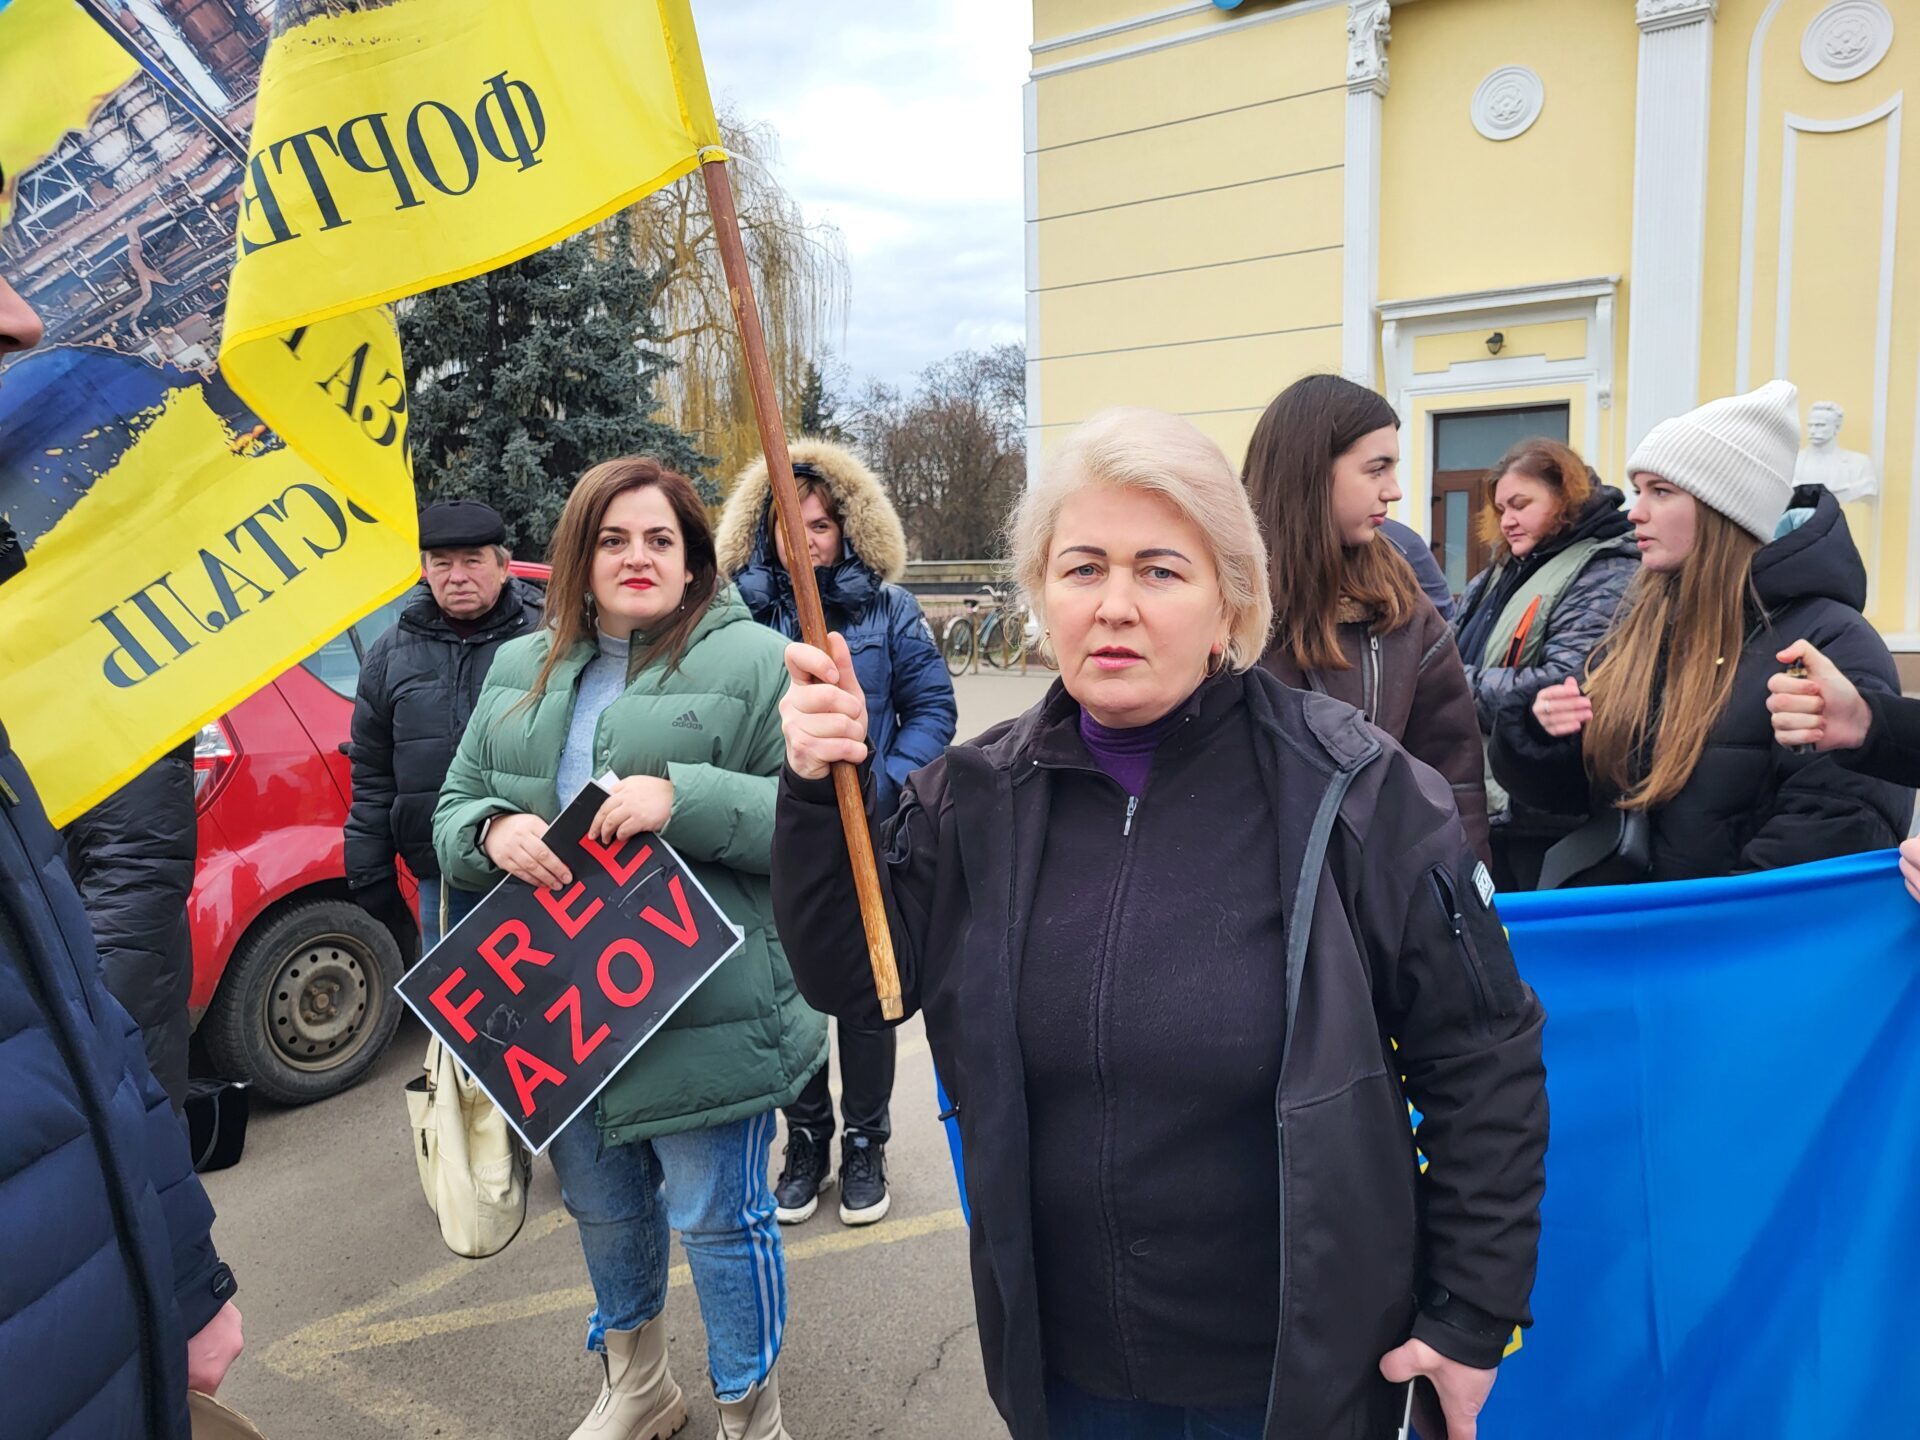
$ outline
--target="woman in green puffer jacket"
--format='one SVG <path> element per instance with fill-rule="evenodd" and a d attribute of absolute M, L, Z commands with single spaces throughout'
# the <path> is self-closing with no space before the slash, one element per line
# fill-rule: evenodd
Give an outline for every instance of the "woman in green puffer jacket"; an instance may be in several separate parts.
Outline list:
<path fill-rule="evenodd" d="M 577 484 L 555 531 L 545 627 L 499 650 L 440 796 L 433 833 L 443 873 L 456 885 L 484 890 L 507 872 L 535 885 L 565 885 L 565 869 L 540 837 L 582 785 L 611 771 L 619 780 L 593 826 L 603 840 L 649 831 L 671 842 L 746 939 L 549 1149 L 582 1242 L 596 1298 L 587 1347 L 604 1353 L 605 1385 L 574 1440 L 650 1440 L 670 1434 L 687 1417 L 683 1394 L 668 1373 L 663 1321 L 670 1229 L 680 1231 L 700 1300 L 722 1437 L 750 1440 L 785 1438 L 774 1373 L 785 1317 L 785 1271 L 767 1170 L 777 1108 L 791 1103 L 827 1055 L 826 1023 L 799 998 L 773 923 L 768 880 L 777 781 L 785 751 L 776 705 L 786 686 L 782 638 L 755 623 L 733 587 L 720 582 L 709 520 L 688 480 L 652 460 L 628 458 L 594 467 Z"/>

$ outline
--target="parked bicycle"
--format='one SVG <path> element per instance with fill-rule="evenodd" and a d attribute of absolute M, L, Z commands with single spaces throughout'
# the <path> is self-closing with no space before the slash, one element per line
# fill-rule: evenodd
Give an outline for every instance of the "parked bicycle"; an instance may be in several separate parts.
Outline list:
<path fill-rule="evenodd" d="M 942 640 L 942 653 L 950 673 L 956 677 L 967 673 L 979 659 L 999 668 L 1010 669 L 1023 664 L 1028 644 L 1028 613 L 1018 602 L 1018 589 L 1010 585 L 998 586 L 983 585 L 979 594 L 964 598 L 965 613 L 948 621 Z"/>

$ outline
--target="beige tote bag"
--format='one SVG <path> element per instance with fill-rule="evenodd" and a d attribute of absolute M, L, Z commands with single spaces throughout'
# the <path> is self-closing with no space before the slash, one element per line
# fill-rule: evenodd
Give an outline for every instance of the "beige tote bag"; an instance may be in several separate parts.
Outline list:
<path fill-rule="evenodd" d="M 454 1253 L 469 1258 L 484 1258 L 501 1252 L 519 1232 L 526 1217 L 532 1156 L 482 1089 L 435 1037 L 428 1046 L 423 1074 L 405 1086 L 414 1143 L 414 1156 L 428 1205 L 436 1215 L 443 1240 Z"/>

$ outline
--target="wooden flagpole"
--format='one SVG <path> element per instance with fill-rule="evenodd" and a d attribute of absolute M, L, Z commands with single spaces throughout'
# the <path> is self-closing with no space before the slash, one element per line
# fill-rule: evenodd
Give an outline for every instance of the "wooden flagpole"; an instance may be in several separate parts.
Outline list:
<path fill-rule="evenodd" d="M 750 390 L 775 502 L 776 516 L 790 557 L 808 557 L 810 548 L 800 516 L 800 502 L 725 160 L 706 160 L 702 165 L 711 215 L 729 286 L 731 303 L 746 356 Z M 861 909 L 873 975 L 883 1017 L 892 1020 L 903 1017 L 900 984 L 857 769 L 841 761 L 832 765 L 832 775 Z M 788 566 L 804 641 L 824 651 L 827 647 L 827 627 L 812 565 L 792 562 Z"/>

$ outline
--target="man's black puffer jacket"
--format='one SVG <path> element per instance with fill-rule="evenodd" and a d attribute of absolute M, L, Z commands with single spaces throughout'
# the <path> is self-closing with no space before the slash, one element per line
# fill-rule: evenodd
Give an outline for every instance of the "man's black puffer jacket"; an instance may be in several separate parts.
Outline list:
<path fill-rule="evenodd" d="M 106 987 L 140 1026 L 148 1063 L 177 1111 L 184 1107 L 187 1081 L 192 952 L 186 907 L 194 880 L 197 843 L 192 742 L 168 754 L 64 829 L 68 864 L 91 923 Z"/>
<path fill-rule="evenodd" d="M 499 645 L 539 627 L 545 599 L 536 588 L 511 577 L 492 610 L 474 633 L 463 637 L 454 632 L 423 581 L 411 594 L 399 621 L 370 647 L 361 667 L 351 733 L 352 802 L 345 830 L 345 861 L 349 885 L 356 890 L 382 887 L 394 882 L 396 853 L 420 879 L 440 875 L 432 839 L 432 820 L 441 787 Z"/>
<path fill-rule="evenodd" d="M 1769 678 L 1782 669 L 1776 655 L 1797 639 L 1809 639 L 1866 694 L 1898 694 L 1898 674 L 1884 641 L 1862 615 L 1867 576 L 1838 502 L 1823 487 L 1805 487 L 1794 495 L 1798 527 L 1758 551 L 1750 574 L 1762 610 L 1751 617 L 1728 704 L 1713 728 L 1699 763 L 1679 795 L 1652 813 L 1652 881 L 1708 878 L 1780 868 L 1893 846 L 1906 834 L 1914 811 L 1914 791 L 1849 770 L 1832 754 L 1794 754 L 1774 742 L 1767 704 Z M 1502 706 L 1489 754 L 1495 775 L 1519 801 L 1558 813 L 1601 813 L 1616 797 L 1588 784 L 1579 737 L 1551 740 L 1530 714 L 1534 694 L 1521 691 Z"/>
<path fill-rule="evenodd" d="M 187 1342 L 221 1309 L 220 1261 L 210 1237 L 213 1210 L 191 1164 L 185 1130 L 149 1073 L 136 1028 L 100 983 L 100 968 L 84 911 L 64 864 L 61 843 L 0 726 L 0 1090 L 7 1116 L 0 1128 L 0 1434 L 44 1440 L 190 1440 L 186 1398 Z"/>

